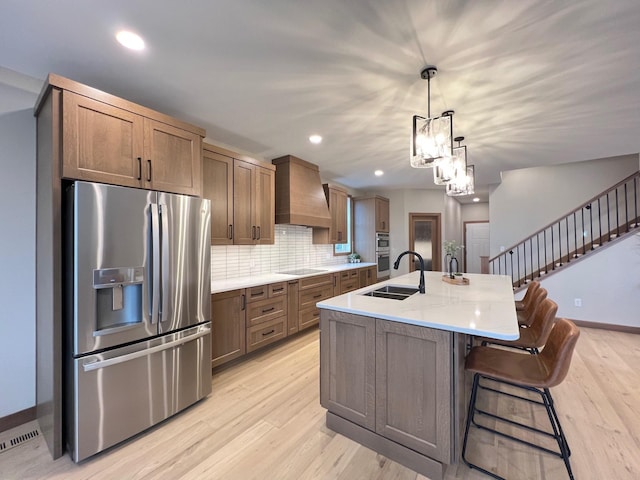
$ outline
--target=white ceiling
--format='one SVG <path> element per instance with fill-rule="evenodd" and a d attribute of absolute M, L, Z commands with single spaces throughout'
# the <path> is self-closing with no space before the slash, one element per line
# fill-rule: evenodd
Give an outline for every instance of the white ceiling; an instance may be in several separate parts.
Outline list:
<path fill-rule="evenodd" d="M 426 114 L 427 84 L 418 76 L 426 64 L 437 65 L 439 73 L 431 83 L 431 114 L 454 108 L 454 135 L 465 135 L 470 162 L 476 165 L 476 182 L 485 193 L 489 184 L 498 182 L 501 170 L 593 159 L 640 152 L 640 4 L 637 0 L 515 1 L 473 0 L 193 0 L 188 2 L 139 0 L 81 1 L 3 0 L 0 10 L 0 66 L 43 80 L 50 71 L 123 97 L 206 128 L 209 139 L 270 159 L 289 153 L 320 165 L 322 176 L 356 189 L 399 188 L 434 188 L 430 170 L 409 168 L 409 149 L 412 114 Z M 149 48 L 142 54 L 123 50 L 114 40 L 115 31 L 124 28 L 134 29 L 144 37 Z M 308 135 L 319 132 L 325 139 L 319 147 L 308 143 Z M 372 174 L 376 168 L 387 172 L 380 179 Z"/>

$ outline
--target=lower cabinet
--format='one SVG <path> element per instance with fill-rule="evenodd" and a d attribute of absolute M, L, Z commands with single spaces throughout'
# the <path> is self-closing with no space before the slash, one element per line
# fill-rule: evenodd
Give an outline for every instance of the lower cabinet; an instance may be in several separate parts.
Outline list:
<path fill-rule="evenodd" d="M 321 310 L 320 379 L 320 402 L 329 412 L 367 430 L 362 437 L 377 435 L 443 464 L 452 463 L 452 400 L 452 333 L 445 331 L 328 310 Z"/>
<path fill-rule="evenodd" d="M 211 299 L 212 337 L 212 367 L 216 367 L 241 356 L 246 353 L 246 327 L 245 323 L 246 301 L 246 294 L 245 289 L 213 294 Z"/>
<path fill-rule="evenodd" d="M 320 310 L 316 307 L 317 303 L 328 298 L 374 283 L 371 279 L 375 277 L 375 267 L 364 267 L 338 272 L 311 276 L 285 282 L 280 282 L 213 294 L 211 298 L 212 312 L 212 367 L 216 367 L 278 340 L 318 324 L 320 320 Z"/>
<path fill-rule="evenodd" d="M 286 281 L 272 284 L 264 285 L 247 289 L 248 295 L 246 328 L 246 335 L 247 353 L 286 337 L 287 333 L 288 285 Z"/>
<path fill-rule="evenodd" d="M 377 268 L 375 265 L 370 267 L 366 267 L 359 270 L 360 278 L 360 288 L 371 285 L 377 282 Z"/>

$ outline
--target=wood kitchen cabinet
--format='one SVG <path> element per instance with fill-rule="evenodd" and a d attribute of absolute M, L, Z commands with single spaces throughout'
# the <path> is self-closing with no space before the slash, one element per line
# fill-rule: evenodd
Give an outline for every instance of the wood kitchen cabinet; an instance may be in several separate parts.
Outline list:
<path fill-rule="evenodd" d="M 288 282 L 279 282 L 278 283 L 258 286 L 247 289 L 247 308 L 246 335 L 247 353 L 281 339 L 287 336 Z"/>
<path fill-rule="evenodd" d="M 360 288 L 371 285 L 377 282 L 377 269 L 375 265 L 370 267 L 366 267 L 359 269 L 360 284 Z"/>
<path fill-rule="evenodd" d="M 360 269 L 351 269 L 340 272 L 340 294 L 347 293 L 351 291 L 356 290 L 361 287 L 360 282 Z"/>
<path fill-rule="evenodd" d="M 323 187 L 327 201 L 331 218 L 331 225 L 329 229 L 321 228 L 313 228 L 313 244 L 339 244 L 348 242 L 347 234 L 348 236 L 347 213 L 348 195 L 347 191 L 335 185 L 323 184 Z"/>
<path fill-rule="evenodd" d="M 246 354 L 246 289 L 232 291 L 213 294 L 211 299 L 212 337 L 212 367 L 216 367 Z"/>
<path fill-rule="evenodd" d="M 212 245 L 226 245 L 231 244 L 242 245 L 273 244 L 275 240 L 275 167 L 267 163 L 248 158 L 232 152 L 212 145 L 205 144 L 203 150 L 204 177 L 203 184 L 203 197 L 212 200 L 211 239 Z"/>
<path fill-rule="evenodd" d="M 363 444 L 376 445 L 374 449 L 387 455 L 395 452 L 414 464 L 413 469 L 436 479 L 444 470 L 443 465 L 454 463 L 452 437 L 460 431 L 454 423 L 461 413 L 454 408 L 453 367 L 452 332 L 323 309 L 321 313 L 320 374 L 320 404 L 328 410 L 327 426 Z M 399 452 L 398 445 L 407 448 Z"/>
<path fill-rule="evenodd" d="M 389 201 L 387 198 L 376 196 L 375 199 L 375 214 L 376 232 L 384 232 L 389 233 L 389 224 L 390 216 Z"/>
<path fill-rule="evenodd" d="M 212 151 L 205 146 L 203 153 L 203 197 L 211 201 L 211 245 L 228 245 L 233 244 L 233 158 Z"/>
<path fill-rule="evenodd" d="M 202 174 L 202 144 L 203 130 L 159 114 L 160 119 L 147 117 L 149 110 L 68 80 L 67 87 L 81 90 L 82 94 L 66 89 L 62 91 L 62 177 L 70 179 L 77 179 L 198 196 L 201 194 Z M 90 94 L 95 92 L 100 99 L 92 98 Z"/>
<path fill-rule="evenodd" d="M 320 313 L 319 309 L 316 307 L 316 303 L 334 296 L 333 274 L 325 274 L 308 277 L 304 277 L 299 280 L 298 322 L 298 330 L 300 331 L 319 323 Z"/>

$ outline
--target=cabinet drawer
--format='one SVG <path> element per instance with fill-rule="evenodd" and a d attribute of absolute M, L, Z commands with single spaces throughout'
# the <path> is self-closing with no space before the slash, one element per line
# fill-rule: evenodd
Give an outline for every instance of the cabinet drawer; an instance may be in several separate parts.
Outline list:
<path fill-rule="evenodd" d="M 285 282 L 278 282 L 280 283 L 269 284 L 268 287 L 268 297 L 271 298 L 282 295 L 286 295 L 287 293 L 287 283 Z"/>
<path fill-rule="evenodd" d="M 342 281 L 341 284 L 341 294 L 342 294 L 355 290 L 359 288 L 359 279 L 357 278 L 355 279 L 350 279 L 346 281 Z"/>
<path fill-rule="evenodd" d="M 326 274 L 324 275 L 317 275 L 317 276 L 301 278 L 299 286 L 300 290 L 305 290 L 311 288 L 317 287 L 323 285 L 333 285 L 333 278 L 332 274 Z"/>
<path fill-rule="evenodd" d="M 354 270 L 349 270 L 341 272 L 341 280 L 344 281 L 346 280 L 358 278 L 359 273 L 358 269 L 352 269 Z"/>
<path fill-rule="evenodd" d="M 281 316 L 286 316 L 287 310 L 287 298 L 283 295 L 272 298 L 253 302 L 247 305 L 247 325 L 250 326 L 263 323 Z"/>
<path fill-rule="evenodd" d="M 315 304 L 320 301 L 329 298 L 333 296 L 333 287 L 332 283 L 328 284 L 328 285 L 300 292 L 299 308 L 303 309 L 311 307 L 315 307 Z"/>
<path fill-rule="evenodd" d="M 268 285 L 254 286 L 256 287 L 247 288 L 247 303 L 250 303 L 268 298 Z"/>
<path fill-rule="evenodd" d="M 250 352 L 263 346 L 274 342 L 285 337 L 286 335 L 286 324 L 287 318 L 283 316 L 258 325 L 249 327 L 247 330 L 247 351 Z"/>
<path fill-rule="evenodd" d="M 320 315 L 320 311 L 317 307 L 312 307 L 299 311 L 298 322 L 298 329 L 301 330 L 310 327 L 319 323 Z"/>

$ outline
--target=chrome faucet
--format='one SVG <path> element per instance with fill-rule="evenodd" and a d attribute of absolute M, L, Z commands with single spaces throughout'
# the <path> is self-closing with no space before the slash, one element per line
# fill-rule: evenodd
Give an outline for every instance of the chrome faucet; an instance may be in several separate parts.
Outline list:
<path fill-rule="evenodd" d="M 424 261 L 421 255 L 414 251 L 405 251 L 399 255 L 394 263 L 393 267 L 396 271 L 399 267 L 400 261 L 403 256 L 407 254 L 412 254 L 417 257 L 420 263 L 420 276 L 419 289 L 419 293 L 425 294 L 425 290 L 424 267 Z"/>

